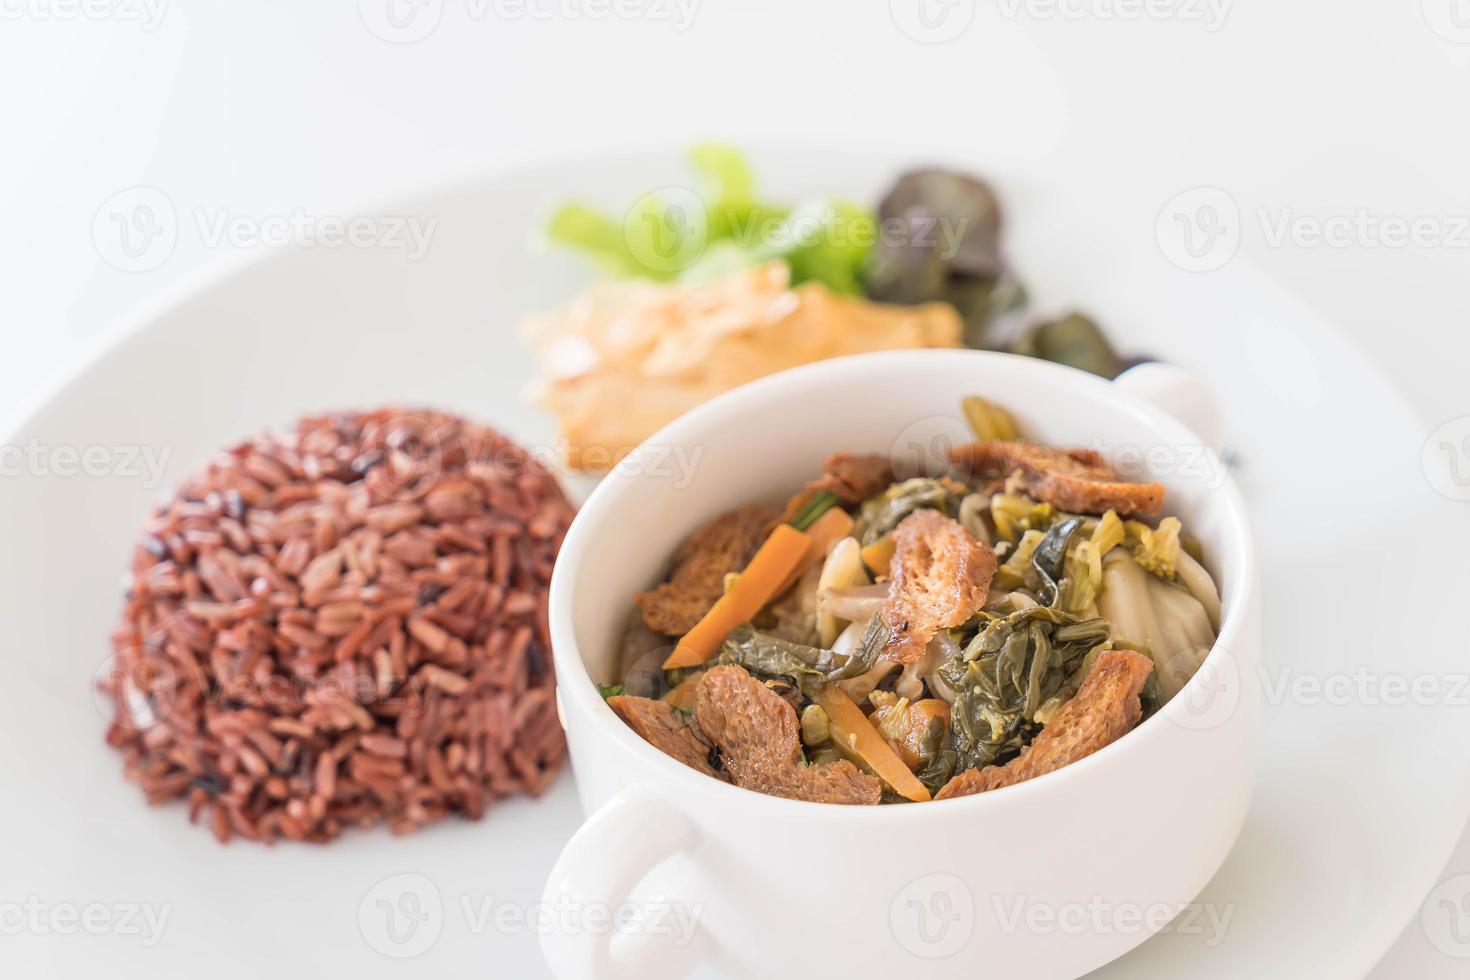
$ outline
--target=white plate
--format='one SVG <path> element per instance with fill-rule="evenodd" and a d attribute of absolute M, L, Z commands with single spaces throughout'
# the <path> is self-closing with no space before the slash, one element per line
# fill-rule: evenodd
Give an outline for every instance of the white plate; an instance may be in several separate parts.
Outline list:
<path fill-rule="evenodd" d="M 549 446 L 551 427 L 521 396 L 531 366 L 514 333 L 520 314 L 562 301 L 586 276 L 575 260 L 528 253 L 530 232 L 548 202 L 574 191 L 616 204 L 683 175 L 663 157 L 565 164 L 451 188 L 390 212 L 438 218 L 428 255 L 413 263 L 396 250 L 285 251 L 160 305 L 118 329 L 109 345 L 20 422 L 3 442 L 42 449 L 108 447 L 109 477 L 34 476 L 0 481 L 0 595 L 6 596 L 6 682 L 0 686 L 0 761 L 8 783 L 0 830 L 0 941 L 8 976 L 259 976 L 286 966 L 293 975 L 541 975 L 535 907 L 546 871 L 580 816 L 567 779 L 540 802 L 502 805 L 479 824 L 451 823 L 408 838 L 359 832 L 327 848 L 219 846 L 177 806 L 150 811 L 101 740 L 105 722 L 88 689 L 105 660 L 130 542 L 155 493 L 122 446 L 167 454 L 166 487 L 212 448 L 306 411 L 398 401 L 437 403 L 497 424 L 530 445 Z M 1012 215 L 1011 251 L 1022 274 L 1048 306 L 1077 303 L 1099 316 L 1122 346 L 1170 359 L 1213 380 L 1224 403 L 1244 489 L 1255 507 L 1266 605 L 1266 718 L 1258 793 L 1245 834 L 1202 900 L 1231 918 L 1222 938 L 1179 927 L 1097 975 L 1135 978 L 1353 976 L 1365 973 L 1414 914 L 1470 812 L 1470 713 L 1451 704 L 1380 705 L 1397 677 L 1439 685 L 1441 702 L 1463 697 L 1453 679 L 1464 674 L 1452 607 L 1465 593 L 1463 517 L 1433 491 L 1420 463 L 1422 432 L 1373 367 L 1312 312 L 1238 264 L 1205 276 L 1172 268 L 1153 245 L 1153 216 L 1111 213 L 1094 188 L 999 175 Z M 860 154 L 787 152 L 756 155 L 769 187 L 786 199 L 837 188 L 867 200 L 895 168 Z M 149 942 L 146 913 L 168 916 L 156 942 Z M 1311 697 L 1312 680 L 1328 682 L 1332 697 Z"/>

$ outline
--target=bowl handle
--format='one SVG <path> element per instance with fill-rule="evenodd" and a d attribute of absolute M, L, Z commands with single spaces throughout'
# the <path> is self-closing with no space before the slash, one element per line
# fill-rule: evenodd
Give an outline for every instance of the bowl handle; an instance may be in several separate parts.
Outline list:
<path fill-rule="evenodd" d="M 635 885 L 656 866 L 672 856 L 692 850 L 699 834 L 690 817 L 640 786 L 622 790 L 594 813 L 570 839 L 552 870 L 542 899 L 553 912 L 568 910 L 576 927 L 542 933 L 542 952 L 553 974 L 563 980 L 678 980 L 688 975 L 700 961 L 706 936 L 695 914 L 683 914 L 675 927 L 670 911 L 677 900 L 667 899 L 656 909 L 640 904 L 644 919 L 622 925 L 619 915 Z M 587 928 L 593 909 L 605 928 Z"/>
<path fill-rule="evenodd" d="M 1209 386 L 1192 373 L 1175 366 L 1158 362 L 1145 362 L 1122 372 L 1112 383 L 1161 409 L 1182 423 L 1199 437 L 1203 444 L 1219 455 L 1223 446 L 1223 416 L 1218 400 Z"/>

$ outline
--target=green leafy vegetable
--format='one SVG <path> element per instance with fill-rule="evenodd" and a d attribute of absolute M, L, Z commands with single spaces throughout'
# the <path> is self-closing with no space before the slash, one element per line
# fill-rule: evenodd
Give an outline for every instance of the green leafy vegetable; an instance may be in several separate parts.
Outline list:
<path fill-rule="evenodd" d="M 952 706 L 952 727 L 960 770 L 1000 763 L 1019 753 L 1039 729 L 1037 711 L 1055 699 L 1069 698 L 1080 681 L 1079 674 L 1089 653 L 1109 639 L 1109 625 L 1103 618 L 1083 620 L 1052 608 L 1037 606 L 1020 610 L 986 624 L 960 654 L 938 667 L 939 678 L 957 695 Z"/>
<path fill-rule="evenodd" d="M 1015 543 L 1029 530 L 1046 531 L 1055 520 L 1057 510 L 1048 503 L 1035 501 L 1021 495 L 1003 493 L 994 495 L 990 502 L 991 517 L 999 536 L 1008 542 Z"/>
<path fill-rule="evenodd" d="M 1134 549 L 1134 556 L 1139 565 L 1166 581 L 1174 581 L 1180 548 L 1181 523 L 1177 517 L 1166 517 L 1159 522 L 1157 528 L 1150 528 L 1140 522 L 1130 521 L 1127 526 L 1129 531 L 1137 536 L 1138 542 Z"/>
<path fill-rule="evenodd" d="M 599 693 L 604 700 L 617 696 L 621 696 L 626 694 L 626 687 L 622 684 L 608 685 L 598 684 L 597 687 Z"/>
<path fill-rule="evenodd" d="M 845 295 L 862 295 L 864 291 L 864 276 L 869 257 L 877 239 L 877 223 L 871 211 L 847 202 L 835 201 L 797 209 L 785 222 L 791 243 L 783 254 L 791 269 L 793 282 L 817 281 L 836 292 Z"/>
<path fill-rule="evenodd" d="M 823 490 L 817 493 L 800 509 L 790 522 L 791 526 L 800 531 L 805 531 L 824 513 L 837 503 L 839 499 L 835 493 Z"/>
<path fill-rule="evenodd" d="M 604 273 L 616 276 L 632 275 L 636 265 L 627 249 L 622 227 L 600 212 L 580 203 L 569 203 L 557 210 L 548 221 L 547 236 L 555 243 L 581 251 L 596 263 Z"/>
<path fill-rule="evenodd" d="M 892 531 L 908 516 L 915 511 L 926 507 L 938 509 L 947 514 L 953 512 L 966 491 L 965 487 L 948 480 L 919 477 L 893 484 L 882 494 L 862 503 L 855 531 L 864 546 L 871 545 Z"/>
<path fill-rule="evenodd" d="M 759 676 L 790 679 L 810 699 L 824 683 L 853 678 L 873 668 L 890 632 L 874 617 L 854 653 L 848 656 L 827 649 L 800 644 L 742 627 L 731 633 L 722 647 L 718 662 L 737 664 Z"/>
<path fill-rule="evenodd" d="M 646 195 L 632 206 L 621 221 L 578 201 L 564 205 L 550 217 L 546 231 L 552 242 L 582 252 L 607 275 L 664 281 L 706 282 L 755 265 L 781 259 L 788 265 L 793 285 L 814 280 L 843 295 L 862 295 L 864 271 L 877 236 L 877 221 L 869 209 L 839 201 L 814 202 L 795 209 L 756 200 L 754 176 L 744 156 L 736 149 L 714 143 L 693 147 L 688 159 L 698 178 L 696 187 Z"/>
<path fill-rule="evenodd" d="M 1126 534 L 1125 526 L 1112 509 L 1093 522 L 1088 538 L 1071 549 L 1066 560 L 1066 584 L 1059 602 L 1065 611 L 1080 615 L 1096 611 L 1097 596 L 1102 586 L 1102 561 L 1110 550 L 1124 542 Z"/>
<path fill-rule="evenodd" d="M 1104 556 L 1114 547 L 1123 543 L 1126 537 L 1126 527 L 1114 510 L 1109 509 L 1098 519 L 1091 535 L 1091 540 L 1097 547 L 1099 557 Z"/>
<path fill-rule="evenodd" d="M 1044 532 L 1032 528 L 1022 532 L 1021 538 L 999 566 L 991 584 L 992 591 L 1012 591 L 1028 584 L 1035 574 L 1031 564 L 1031 558 L 1044 536 Z"/>
<path fill-rule="evenodd" d="M 689 162 L 701 179 L 709 196 L 710 230 L 711 237 L 717 239 L 731 237 L 742 223 L 747 223 L 761 211 L 754 198 L 755 178 L 747 161 L 741 152 L 731 147 L 719 144 L 701 144 L 692 148 L 689 154 Z"/>
<path fill-rule="evenodd" d="M 948 748 L 941 748 L 934 756 L 915 776 L 933 793 L 937 793 L 953 776 L 959 764 L 959 755 L 955 750 Z"/>

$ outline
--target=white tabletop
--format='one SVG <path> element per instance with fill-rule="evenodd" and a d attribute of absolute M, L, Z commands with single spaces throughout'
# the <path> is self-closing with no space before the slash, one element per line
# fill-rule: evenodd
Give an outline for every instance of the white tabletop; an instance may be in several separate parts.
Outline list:
<path fill-rule="evenodd" d="M 292 216 L 351 215 L 437 178 L 511 167 L 537 159 L 654 143 L 677 149 L 695 138 L 895 143 L 923 156 L 1036 163 L 1083 159 L 1099 194 L 1134 203 L 1141 223 L 1222 216 L 1246 254 L 1342 324 L 1407 392 L 1425 420 L 1425 433 L 1470 411 L 1461 369 L 1469 354 L 1470 193 L 1464 182 L 1470 127 L 1463 105 L 1470 65 L 1470 4 L 1465 0 L 1296 0 L 899 0 L 870 2 L 737 0 L 365 0 L 312 5 L 273 0 L 231 5 L 181 0 L 0 0 L 0 130 L 6 137 L 0 160 L 0 317 L 0 418 L 17 409 L 122 314 L 163 290 L 269 247 L 254 236 L 290 226 Z M 118 193 L 149 186 L 180 216 L 172 249 L 120 256 L 93 227 L 116 220 Z M 1416 918 L 1373 977 L 1463 977 L 1434 902 L 1427 930 Z M 1442 877 L 1470 874 L 1470 835 Z M 1213 264 L 1217 251 L 1180 259 Z"/>

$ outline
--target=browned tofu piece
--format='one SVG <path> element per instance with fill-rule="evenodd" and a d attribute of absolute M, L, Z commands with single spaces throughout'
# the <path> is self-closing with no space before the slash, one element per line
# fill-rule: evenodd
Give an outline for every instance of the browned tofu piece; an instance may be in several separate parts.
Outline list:
<path fill-rule="evenodd" d="M 710 776 L 721 778 L 709 761 L 712 746 L 704 740 L 690 717 L 664 702 L 635 696 L 619 695 L 608 699 L 607 704 L 637 734 L 656 748 L 690 767 Z"/>
<path fill-rule="evenodd" d="M 575 468 L 603 472 L 663 426 L 711 398 L 750 381 L 803 364 L 869 351 L 963 347 L 961 318 L 952 304 L 889 305 L 835 293 L 816 281 L 793 286 L 788 263 L 774 260 L 703 282 L 662 284 L 639 280 L 603 281 L 553 314 L 528 318 L 522 329 L 539 362 L 537 400 L 556 416 L 568 463 Z"/>
<path fill-rule="evenodd" d="M 919 659 L 938 630 L 961 625 L 983 606 L 997 565 L 994 553 L 990 546 L 978 541 L 957 522 L 930 508 L 909 514 L 893 533 L 895 550 L 889 564 L 890 590 L 880 612 L 883 623 L 894 631 L 882 654 L 885 658 L 908 664 Z"/>
<path fill-rule="evenodd" d="M 1121 737 L 1138 724 L 1141 716 L 1140 692 L 1154 665 L 1149 657 L 1129 650 L 1110 650 L 1101 653 L 1075 696 L 1058 711 L 1020 756 L 1005 765 L 967 770 L 953 777 L 936 796 L 938 800 L 981 793 L 1019 783 L 1056 770 L 1088 756 Z"/>
<path fill-rule="evenodd" d="M 845 760 L 819 765 L 802 765 L 798 720 L 793 706 L 737 665 L 721 665 L 708 670 L 697 687 L 695 716 L 701 730 L 721 749 L 723 764 L 737 786 L 791 799 L 844 804 L 879 804 L 882 790 L 880 781 Z"/>
<path fill-rule="evenodd" d="M 1157 514 L 1162 508 L 1165 490 L 1159 483 L 1131 483 L 1122 481 L 1097 452 L 1085 449 L 1057 449 L 1025 443 L 992 441 L 960 446 L 951 451 L 951 459 L 957 464 L 972 469 L 976 475 L 988 478 L 1003 477 L 1019 472 L 1026 494 L 1065 511 L 1099 515 L 1112 508 L 1122 517 Z"/>
<path fill-rule="evenodd" d="M 763 542 L 779 512 L 770 507 L 745 507 L 721 515 L 694 533 L 676 552 L 668 581 L 649 591 L 639 593 L 634 597 L 647 626 L 656 632 L 670 636 L 682 636 L 695 626 L 723 594 L 725 575 L 742 570 Z"/>

